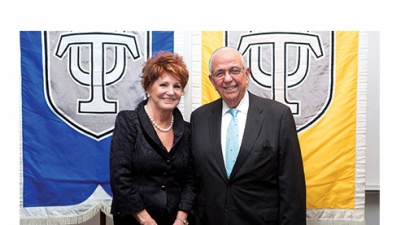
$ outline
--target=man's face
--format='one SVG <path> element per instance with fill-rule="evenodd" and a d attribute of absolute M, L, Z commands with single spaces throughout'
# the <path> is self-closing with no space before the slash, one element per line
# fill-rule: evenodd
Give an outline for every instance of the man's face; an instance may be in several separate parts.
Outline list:
<path fill-rule="evenodd" d="M 249 69 L 244 70 L 241 59 L 240 53 L 234 50 L 230 49 L 224 49 L 215 54 L 212 62 L 212 74 L 209 75 L 209 78 L 212 83 L 214 87 L 221 97 L 227 104 L 231 108 L 236 107 L 240 102 L 244 96 L 246 91 L 249 80 Z"/>

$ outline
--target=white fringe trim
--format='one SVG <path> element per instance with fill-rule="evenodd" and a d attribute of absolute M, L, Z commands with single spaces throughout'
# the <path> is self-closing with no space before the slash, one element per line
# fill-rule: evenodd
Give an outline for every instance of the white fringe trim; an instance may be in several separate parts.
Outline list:
<path fill-rule="evenodd" d="M 98 186 L 92 195 L 88 199 L 81 203 L 76 205 L 68 206 L 39 207 L 25 207 L 25 208 L 21 206 L 20 211 L 20 225 L 57 225 L 78 224 L 83 223 L 87 221 L 98 214 L 98 213 L 102 212 L 108 217 L 112 218 L 112 214 L 110 212 L 111 198 L 104 190 L 101 186 Z"/>
<path fill-rule="evenodd" d="M 366 225 L 366 222 L 364 221 L 345 220 L 314 220 L 311 219 L 307 220 L 307 225 Z"/>
<path fill-rule="evenodd" d="M 98 213 L 102 212 L 107 216 L 111 218 L 113 217 L 110 213 L 109 206 L 108 206 L 101 202 L 99 202 L 86 212 L 78 215 L 70 216 L 45 217 L 41 217 L 21 218 L 20 221 L 20 225 L 60 225 L 75 224 L 79 224 L 83 223 L 87 221 L 98 214 Z"/>

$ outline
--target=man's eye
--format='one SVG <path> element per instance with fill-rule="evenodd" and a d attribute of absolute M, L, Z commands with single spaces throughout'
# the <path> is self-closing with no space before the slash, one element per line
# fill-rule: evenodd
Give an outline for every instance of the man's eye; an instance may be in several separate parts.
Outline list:
<path fill-rule="evenodd" d="M 235 75 L 236 75 L 240 74 L 241 70 L 238 68 L 233 68 L 230 70 L 230 74 Z"/>
<path fill-rule="evenodd" d="M 219 71 L 215 73 L 216 78 L 217 77 L 220 77 L 224 75 L 224 72 L 223 71 Z"/>

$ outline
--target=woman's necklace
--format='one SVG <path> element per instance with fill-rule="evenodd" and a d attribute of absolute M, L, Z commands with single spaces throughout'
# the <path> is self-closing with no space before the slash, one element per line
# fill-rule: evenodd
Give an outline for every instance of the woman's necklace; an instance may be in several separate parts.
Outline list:
<path fill-rule="evenodd" d="M 172 118 L 170 126 L 166 128 L 165 129 L 160 127 L 154 120 L 149 113 L 145 104 L 144 108 L 152 124 L 159 130 L 163 132 L 167 132 L 172 129 L 174 121 L 174 117 L 172 114 Z"/>

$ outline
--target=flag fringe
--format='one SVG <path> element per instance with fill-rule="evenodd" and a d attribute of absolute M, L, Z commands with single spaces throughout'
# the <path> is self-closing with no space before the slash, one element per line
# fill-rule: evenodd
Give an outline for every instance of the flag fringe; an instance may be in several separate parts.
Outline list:
<path fill-rule="evenodd" d="M 21 218 L 20 221 L 20 225 L 59 225 L 76 224 L 80 224 L 85 222 L 97 215 L 98 213 L 102 212 L 107 216 L 111 218 L 112 218 L 112 214 L 110 212 L 110 207 L 104 203 L 102 202 L 97 202 L 92 208 L 87 211 L 83 213 L 72 216 L 56 216 L 50 217 L 52 216 L 44 217 L 39 217 Z"/>
<path fill-rule="evenodd" d="M 327 220 L 322 220 L 308 219 L 307 221 L 307 225 L 366 225 L 366 222 L 364 221 L 346 220 L 339 220 L 335 219 Z"/>

